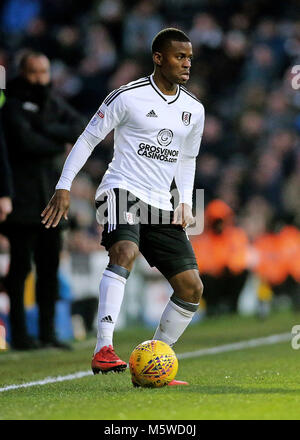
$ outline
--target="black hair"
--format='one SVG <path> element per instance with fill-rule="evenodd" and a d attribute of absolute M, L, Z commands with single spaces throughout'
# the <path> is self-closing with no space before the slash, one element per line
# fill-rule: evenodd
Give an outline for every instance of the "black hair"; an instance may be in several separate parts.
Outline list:
<path fill-rule="evenodd" d="M 152 42 L 152 53 L 157 52 L 161 52 L 166 43 L 168 43 L 171 41 L 190 42 L 190 40 L 188 36 L 182 31 L 178 29 L 174 28 L 166 28 L 159 32 L 154 38 Z"/>

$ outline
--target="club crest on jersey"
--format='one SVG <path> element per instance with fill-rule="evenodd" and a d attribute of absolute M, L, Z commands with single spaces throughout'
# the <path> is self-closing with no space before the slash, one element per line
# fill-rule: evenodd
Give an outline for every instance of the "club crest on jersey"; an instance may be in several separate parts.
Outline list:
<path fill-rule="evenodd" d="M 158 143 L 163 146 L 168 146 L 172 141 L 173 136 L 173 132 L 169 129 L 164 129 L 160 130 L 157 136 Z"/>
<path fill-rule="evenodd" d="M 191 113 L 189 112 L 183 112 L 182 115 L 182 120 L 184 124 L 184 125 L 188 126 L 190 123 L 191 117 Z"/>

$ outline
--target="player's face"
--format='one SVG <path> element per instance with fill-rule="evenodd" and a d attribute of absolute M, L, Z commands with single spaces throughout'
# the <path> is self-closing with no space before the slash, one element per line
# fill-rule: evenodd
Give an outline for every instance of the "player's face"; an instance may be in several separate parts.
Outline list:
<path fill-rule="evenodd" d="M 171 41 L 167 46 L 162 52 L 161 68 L 161 72 L 166 79 L 171 83 L 184 84 L 189 80 L 190 75 L 190 71 L 193 53 L 192 50 L 192 46 L 190 42 Z"/>

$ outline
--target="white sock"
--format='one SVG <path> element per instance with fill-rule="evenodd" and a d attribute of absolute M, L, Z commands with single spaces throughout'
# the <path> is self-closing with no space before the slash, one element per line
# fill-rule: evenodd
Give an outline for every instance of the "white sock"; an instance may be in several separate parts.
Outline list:
<path fill-rule="evenodd" d="M 179 338 L 183 333 L 192 319 L 195 313 L 195 311 L 186 310 L 173 302 L 172 300 L 169 300 L 163 312 L 158 326 L 153 337 L 153 339 L 162 341 L 166 343 L 171 346 L 175 344 Z"/>
<path fill-rule="evenodd" d="M 106 269 L 103 274 L 100 284 L 100 291 L 98 308 L 97 323 L 98 328 L 97 331 L 97 341 L 94 354 L 98 352 L 103 346 L 113 345 L 113 334 L 115 326 L 120 310 L 123 299 L 126 281 L 126 278 L 119 275 Z"/>

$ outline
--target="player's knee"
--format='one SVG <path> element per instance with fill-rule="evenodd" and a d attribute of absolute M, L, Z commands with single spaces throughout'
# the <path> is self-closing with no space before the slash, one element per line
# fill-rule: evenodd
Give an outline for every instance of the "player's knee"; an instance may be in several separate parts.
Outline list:
<path fill-rule="evenodd" d="M 198 274 L 194 274 L 194 276 L 191 276 L 186 284 L 185 295 L 187 301 L 193 303 L 199 303 L 203 292 L 203 285 L 201 280 Z"/>
<path fill-rule="evenodd" d="M 175 295 L 180 298 L 187 302 L 198 304 L 199 303 L 203 293 L 203 284 L 198 273 L 195 271 L 191 271 L 193 272 L 186 273 L 182 276 L 174 283 L 171 285 L 173 286 Z"/>
<path fill-rule="evenodd" d="M 110 262 L 112 264 L 116 264 L 120 266 L 124 267 L 129 270 L 131 270 L 133 264 L 138 254 L 139 250 L 136 244 L 132 242 L 128 241 L 122 241 L 114 244 L 111 248 L 109 252 Z"/>
<path fill-rule="evenodd" d="M 203 293 L 203 284 L 199 276 L 194 279 L 191 286 L 190 287 L 190 295 L 191 301 L 189 302 L 195 303 L 199 303 Z"/>

